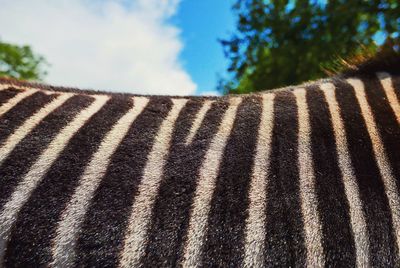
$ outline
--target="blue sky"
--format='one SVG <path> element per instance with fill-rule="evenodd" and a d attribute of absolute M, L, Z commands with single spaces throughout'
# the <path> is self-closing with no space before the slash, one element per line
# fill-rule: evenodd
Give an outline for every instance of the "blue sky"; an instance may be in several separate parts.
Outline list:
<path fill-rule="evenodd" d="M 234 1 L 230 0 L 183 0 L 179 7 L 176 15 L 170 21 L 182 30 L 181 34 L 184 46 L 183 50 L 180 56 L 185 68 L 191 76 L 195 83 L 198 85 L 196 93 L 201 94 L 214 90 L 217 84 L 217 73 L 224 75 L 229 63 L 224 57 L 222 47 L 218 39 L 229 37 L 235 28 L 235 20 L 231 8 Z"/>

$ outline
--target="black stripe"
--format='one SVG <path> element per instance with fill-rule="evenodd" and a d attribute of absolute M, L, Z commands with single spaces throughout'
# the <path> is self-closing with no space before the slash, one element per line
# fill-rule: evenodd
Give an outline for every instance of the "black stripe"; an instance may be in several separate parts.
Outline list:
<path fill-rule="evenodd" d="M 67 122 L 70 119 L 75 115 L 77 106 L 88 103 L 88 98 L 73 97 L 42 120 L 14 149 L 7 158 L 6 157 L 0 168 L 0 176 L 1 180 L 0 189 L 0 209 L 3 206 L 12 193 L 24 174 L 26 174 L 31 166 L 38 157 L 46 148 L 54 137 Z M 32 106 L 37 109 L 36 105 Z M 45 96 L 40 94 L 37 96 Z"/>
<path fill-rule="evenodd" d="M 336 94 L 338 103 L 341 108 L 341 115 L 343 119 L 348 141 L 349 151 L 359 186 L 360 196 L 362 201 L 369 234 L 370 248 L 370 259 L 373 266 L 394 266 L 394 256 L 396 256 L 395 242 L 393 234 L 392 219 L 383 183 L 375 160 L 371 142 L 364 120 L 353 89 L 350 85 L 342 82 L 336 82 Z"/>
<path fill-rule="evenodd" d="M 21 90 L 18 90 L 14 88 L 10 88 L 2 90 L 0 90 L 0 105 L 4 104 L 5 103 L 9 100 L 15 96 L 19 93 L 21 93 Z"/>
<path fill-rule="evenodd" d="M 366 77 L 364 81 L 367 98 L 370 106 L 383 143 L 391 166 L 394 177 L 397 178 L 397 186 L 400 187 L 400 128 L 393 110 L 389 103 L 385 92 L 379 80 L 374 76 L 372 77 Z"/>
<path fill-rule="evenodd" d="M 399 75 L 395 75 L 391 74 L 393 75 L 391 76 L 394 89 L 398 102 L 400 99 L 400 77 Z"/>
<path fill-rule="evenodd" d="M 351 226 L 349 207 L 338 163 L 336 145 L 329 109 L 323 93 L 316 85 L 307 89 L 307 101 L 309 109 L 311 134 L 311 145 L 314 167 L 316 193 L 318 198 L 318 208 L 322 226 L 323 236 L 323 243 L 326 265 L 329 267 L 337 265 L 340 267 L 354 267 L 356 264 L 356 257 L 354 239 Z"/>
<path fill-rule="evenodd" d="M 248 195 L 248 191 L 251 174 L 260 118 L 261 110 L 260 99 L 250 97 L 245 99 L 239 107 L 233 127 L 232 131 L 227 143 L 221 164 L 219 174 L 216 180 L 216 186 L 211 205 L 208 223 L 208 230 L 203 251 L 203 260 L 202 265 L 209 266 L 234 266 L 242 263 L 244 251 L 244 233 L 247 214 L 247 209 L 249 204 Z"/>
<path fill-rule="evenodd" d="M 191 101 L 186 106 L 177 121 L 172 140 L 170 154 L 165 166 L 163 179 L 160 186 L 160 190 L 156 200 L 153 212 L 152 224 L 149 230 L 149 237 L 145 255 L 142 261 L 143 266 L 148 267 L 173 266 L 177 266 L 183 253 L 183 247 L 185 235 L 188 228 L 191 204 L 196 187 L 196 183 L 199 169 L 206 151 L 212 138 L 217 130 L 223 113 L 227 107 L 226 103 L 222 102 L 215 103 L 206 115 L 192 143 L 187 146 L 184 143 L 191 127 L 195 115 L 203 104 L 203 102 L 195 101 Z"/>
<path fill-rule="evenodd" d="M 152 98 L 148 105 L 133 123 L 126 137 L 122 142 L 112 158 L 110 165 L 94 196 L 86 214 L 77 243 L 77 253 L 76 266 L 82 266 L 115 267 L 118 263 L 118 257 L 123 245 L 124 237 L 133 202 L 141 179 L 144 166 L 158 130 L 163 120 L 167 115 L 172 106 L 172 101 L 168 98 L 161 97 L 159 98 Z"/>
<path fill-rule="evenodd" d="M 91 117 L 85 125 L 77 131 L 68 144 L 34 191 L 19 213 L 17 221 L 12 231 L 6 254 L 6 263 L 10 265 L 23 266 L 37 266 L 51 261 L 50 243 L 54 237 L 60 215 L 65 208 L 73 193 L 85 168 L 91 157 L 97 149 L 105 135 L 112 127 L 115 122 L 133 105 L 131 99 L 112 98 L 95 114 Z M 87 97 L 79 97 L 81 101 L 75 105 L 75 115 L 83 109 L 93 101 L 88 102 Z M 65 111 L 61 109 L 60 113 L 65 116 Z"/>
<path fill-rule="evenodd" d="M 31 116 L 41 108 L 57 97 L 55 94 L 51 95 L 46 94 L 42 92 L 37 92 L 31 96 L 27 97 L 7 112 L 0 117 L 0 144 L 2 144 L 5 140 L 11 134 Z"/>
<path fill-rule="evenodd" d="M 270 168 L 270 172 L 267 189 L 266 225 L 265 262 L 266 266 L 273 266 L 277 264 L 284 266 L 305 266 L 306 250 L 304 243 L 303 225 L 300 202 L 299 189 L 298 146 L 297 140 L 298 134 L 298 122 L 296 101 L 292 92 L 277 92 L 274 103 L 274 123 L 272 139 L 272 146 Z"/>

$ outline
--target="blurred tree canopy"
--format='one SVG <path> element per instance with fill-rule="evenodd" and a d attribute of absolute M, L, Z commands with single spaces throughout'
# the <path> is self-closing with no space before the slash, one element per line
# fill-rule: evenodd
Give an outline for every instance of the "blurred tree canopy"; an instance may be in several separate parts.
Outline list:
<path fill-rule="evenodd" d="M 3 42 L 0 41 L 0 76 L 7 77 L 12 77 L 17 79 L 34 80 L 40 80 L 48 73 L 43 69 L 48 65 L 45 59 L 41 56 L 33 52 L 29 46 L 20 46 Z"/>
<path fill-rule="evenodd" d="M 227 40 L 221 40 L 225 54 L 231 63 L 227 71 L 231 74 L 229 79 L 221 79 L 218 87 L 225 92 L 236 93 L 243 93 L 280 87 L 318 78 L 325 77 L 324 68 L 328 68 L 340 58 L 344 58 L 359 53 L 361 47 L 370 51 L 376 51 L 378 47 L 377 43 L 395 43 L 399 40 L 400 24 L 400 2 L 396 0 L 303 0 L 239 0 L 232 6 L 237 18 L 237 31 Z"/>

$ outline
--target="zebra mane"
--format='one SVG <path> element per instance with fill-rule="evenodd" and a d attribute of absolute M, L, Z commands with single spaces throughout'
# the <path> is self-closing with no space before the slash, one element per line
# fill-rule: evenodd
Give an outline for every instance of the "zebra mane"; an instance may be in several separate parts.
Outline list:
<path fill-rule="evenodd" d="M 325 68 L 325 72 L 330 76 L 342 78 L 346 78 L 350 77 L 355 76 L 373 75 L 378 72 L 388 72 L 394 74 L 400 74 L 400 53 L 392 48 L 385 48 L 375 53 L 370 52 L 365 49 L 362 49 L 363 52 L 357 54 L 346 58 L 339 58 L 329 67 Z"/>
<path fill-rule="evenodd" d="M 302 83 L 298 85 L 292 85 L 270 90 L 267 92 L 273 92 L 293 89 L 293 87 L 306 87 L 314 84 L 318 84 L 329 81 L 331 79 L 346 79 L 351 77 L 366 76 L 375 76 L 376 73 L 381 72 L 386 72 L 393 75 L 400 74 L 400 51 L 397 51 L 392 48 L 385 48 L 375 53 L 370 52 L 363 48 L 362 52 L 346 58 L 339 58 L 331 65 L 323 67 L 323 68 L 328 77 L 317 80 L 313 80 Z M 112 94 L 115 96 L 145 96 L 141 94 L 123 93 L 118 91 L 112 92 L 107 90 L 83 89 L 76 87 L 55 86 L 46 84 L 41 82 L 29 81 L 25 81 L 7 77 L 0 77 L 0 84 L 8 85 L 12 85 L 19 88 L 35 88 L 50 91 L 67 92 L 92 95 L 103 94 Z M 212 96 L 195 96 L 196 99 L 216 99 L 222 97 Z M 168 96 L 175 98 L 183 98 L 180 96 Z M 228 96 L 232 96 L 236 94 L 231 94 Z M 151 97 L 151 95 L 146 95 L 147 97 Z"/>

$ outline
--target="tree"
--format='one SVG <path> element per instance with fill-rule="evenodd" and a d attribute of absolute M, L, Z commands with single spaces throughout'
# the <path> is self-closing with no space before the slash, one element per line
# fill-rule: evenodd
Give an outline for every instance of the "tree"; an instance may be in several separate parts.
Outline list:
<path fill-rule="evenodd" d="M 11 77 L 18 79 L 33 80 L 41 80 L 48 73 L 43 69 L 48 65 L 45 59 L 41 56 L 33 52 L 31 48 L 26 45 L 22 46 L 6 43 L 0 41 L 0 76 Z"/>
<path fill-rule="evenodd" d="M 396 0 L 336 0 L 332 1 L 314 0 L 239 0 L 232 6 L 237 18 L 237 32 L 228 39 L 221 41 L 225 54 L 230 61 L 229 72 L 231 78 L 220 81 L 219 89 L 233 93 L 243 93 L 280 87 L 324 77 L 324 69 L 334 65 L 338 58 L 343 58 L 360 53 L 361 46 L 371 52 L 376 51 L 380 43 L 395 43 L 399 40 L 400 24 L 400 3 Z"/>

